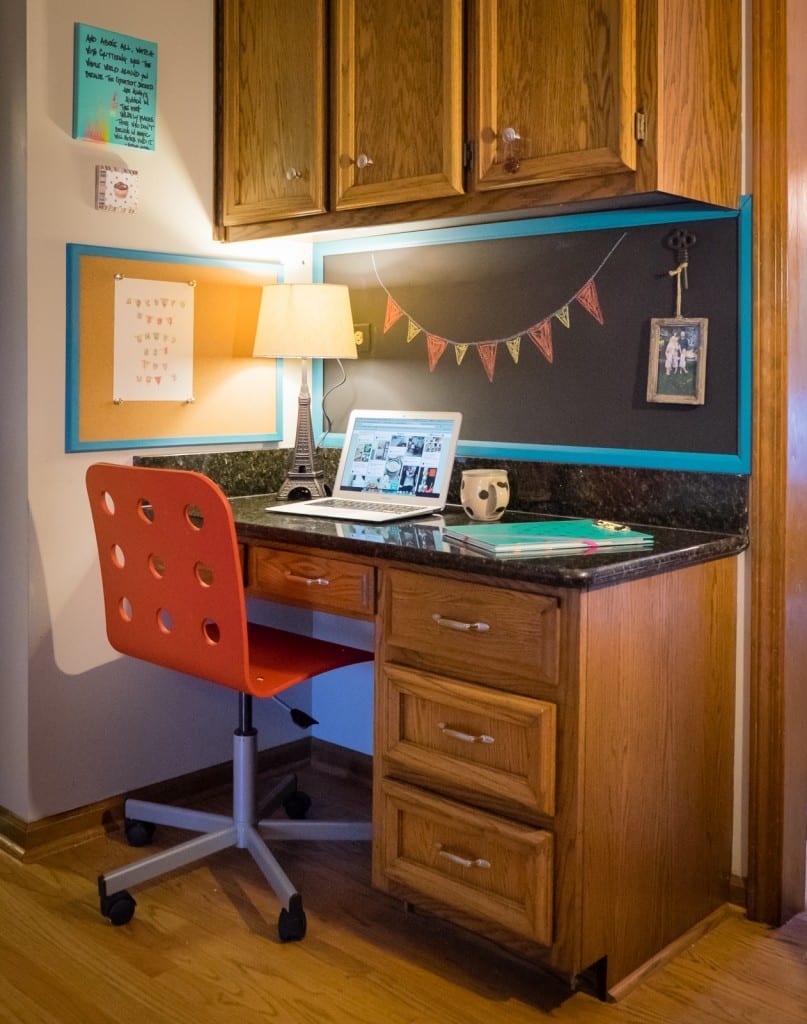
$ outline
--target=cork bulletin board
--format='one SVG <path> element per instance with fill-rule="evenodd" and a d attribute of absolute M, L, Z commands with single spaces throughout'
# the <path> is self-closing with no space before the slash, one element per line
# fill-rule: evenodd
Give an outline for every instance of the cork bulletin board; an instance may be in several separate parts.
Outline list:
<path fill-rule="evenodd" d="M 69 244 L 67 248 L 67 339 L 66 448 L 68 452 L 279 440 L 282 432 L 281 363 L 268 359 L 255 359 L 251 356 L 262 286 L 282 280 L 282 265 L 274 263 L 218 260 L 169 254 Z M 115 352 L 115 285 L 119 279 L 136 280 L 146 295 L 175 287 L 176 283 L 192 286 L 192 390 L 185 399 L 116 400 L 113 384 Z"/>
<path fill-rule="evenodd" d="M 370 343 L 345 369 L 347 380 L 337 388 L 339 370 L 328 361 L 321 368 L 325 408 L 332 430 L 324 443 L 337 445 L 350 408 L 453 409 L 463 413 L 458 455 L 467 456 L 734 473 L 750 471 L 751 344 L 750 331 L 750 200 L 744 199 L 738 211 L 683 204 L 665 207 L 567 215 L 326 241 L 314 245 L 314 278 L 349 286 L 354 319 Z M 692 239 L 681 314 L 708 325 L 708 360 L 688 350 L 681 381 L 705 366 L 705 400 L 697 404 L 662 404 L 647 397 L 649 369 L 658 365 L 659 345 L 653 343 L 653 324 L 676 313 L 676 284 L 671 272 L 680 264 L 671 240 L 680 235 Z M 673 387 L 678 378 L 667 378 L 661 358 L 661 385 Z"/>

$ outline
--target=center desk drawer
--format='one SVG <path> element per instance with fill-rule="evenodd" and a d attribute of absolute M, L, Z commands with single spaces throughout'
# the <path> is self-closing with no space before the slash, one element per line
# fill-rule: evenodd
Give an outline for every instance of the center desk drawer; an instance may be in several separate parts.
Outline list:
<path fill-rule="evenodd" d="M 533 693 L 537 684 L 557 685 L 559 679 L 560 607 L 558 599 L 553 596 L 504 589 L 399 570 L 388 570 L 384 573 L 381 600 L 388 660 L 528 695 Z"/>
<path fill-rule="evenodd" d="M 398 771 L 411 781 L 498 811 L 523 808 L 540 815 L 553 816 L 555 801 L 556 720 L 555 704 L 386 664 L 380 673 L 383 681 L 381 748 L 386 773 Z"/>
<path fill-rule="evenodd" d="M 476 919 L 487 919 L 544 947 L 552 943 L 553 834 L 521 825 L 432 796 L 417 789 L 386 780 L 382 784 L 381 869 L 387 878 Z"/>
<path fill-rule="evenodd" d="M 247 589 L 248 595 L 347 616 L 371 618 L 375 610 L 375 579 L 373 566 L 311 553 L 293 552 L 285 549 L 250 545 L 248 554 Z"/>

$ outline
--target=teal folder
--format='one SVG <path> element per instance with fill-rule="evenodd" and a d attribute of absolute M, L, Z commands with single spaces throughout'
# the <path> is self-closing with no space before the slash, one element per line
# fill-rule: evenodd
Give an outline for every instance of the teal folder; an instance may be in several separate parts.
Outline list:
<path fill-rule="evenodd" d="M 652 535 L 633 530 L 621 524 L 591 519 L 566 519 L 509 523 L 492 523 L 445 527 L 442 538 L 450 543 L 492 555 L 523 555 L 571 551 L 583 551 L 652 545 Z"/>

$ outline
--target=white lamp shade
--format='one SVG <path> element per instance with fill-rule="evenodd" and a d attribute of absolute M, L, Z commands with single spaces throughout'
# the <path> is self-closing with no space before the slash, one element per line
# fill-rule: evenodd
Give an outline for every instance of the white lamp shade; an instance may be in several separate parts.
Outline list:
<path fill-rule="evenodd" d="M 313 284 L 280 284 L 264 286 L 255 336 L 253 356 L 284 358 L 357 358 L 357 353 L 348 288 L 343 285 L 317 283 Z"/>

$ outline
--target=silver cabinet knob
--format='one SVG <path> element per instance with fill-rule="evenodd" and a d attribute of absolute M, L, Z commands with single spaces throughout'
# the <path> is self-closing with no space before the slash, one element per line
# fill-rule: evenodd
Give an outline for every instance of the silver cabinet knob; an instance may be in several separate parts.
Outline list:
<path fill-rule="evenodd" d="M 362 170 L 371 165 L 373 165 L 373 160 L 366 153 L 361 153 L 356 159 L 356 166 L 361 170 Z"/>

